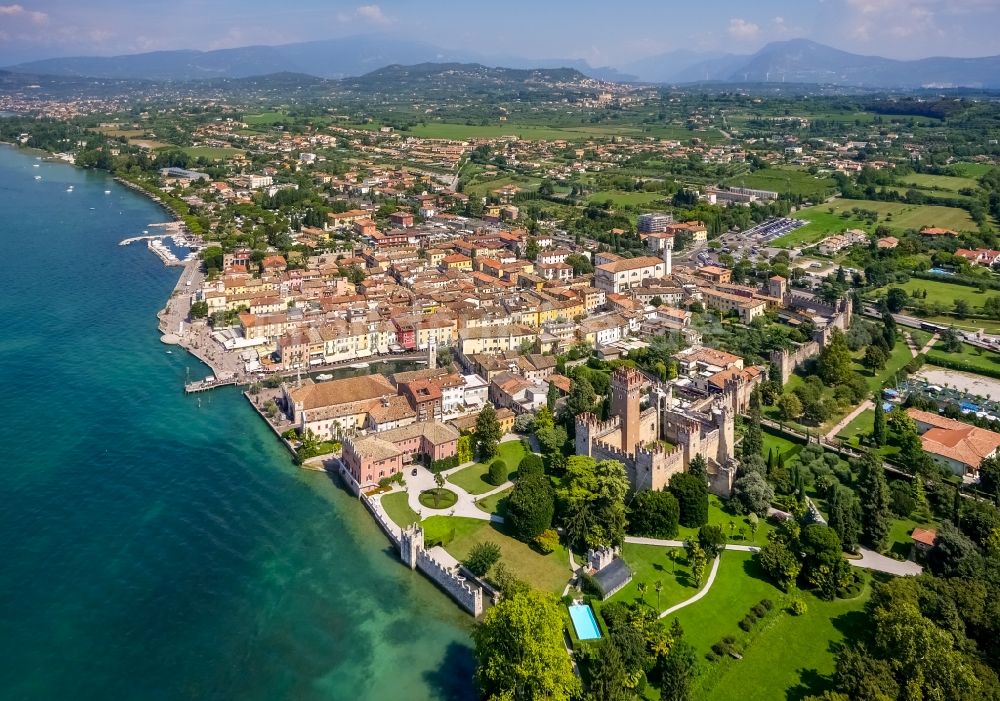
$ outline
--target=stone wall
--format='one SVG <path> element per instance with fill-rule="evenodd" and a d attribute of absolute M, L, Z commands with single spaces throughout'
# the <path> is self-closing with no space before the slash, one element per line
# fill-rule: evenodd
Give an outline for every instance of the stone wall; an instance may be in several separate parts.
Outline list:
<path fill-rule="evenodd" d="M 466 611 L 477 617 L 483 613 L 483 599 L 480 587 L 460 576 L 450 567 L 436 560 L 424 548 L 423 529 L 415 524 L 403 529 L 399 540 L 400 554 L 403 562 L 413 569 L 418 569 L 443 589 Z"/>
<path fill-rule="evenodd" d="M 821 348 L 817 341 L 811 341 L 797 345 L 792 351 L 783 349 L 773 350 L 770 355 L 770 361 L 778 370 L 782 386 L 786 383 L 794 370 L 810 359 L 819 355 Z"/>

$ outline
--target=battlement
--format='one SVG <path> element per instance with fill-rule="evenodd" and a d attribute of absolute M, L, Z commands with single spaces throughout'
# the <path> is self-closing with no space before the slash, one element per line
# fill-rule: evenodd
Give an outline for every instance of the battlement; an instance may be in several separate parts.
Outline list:
<path fill-rule="evenodd" d="M 576 423 L 577 427 L 585 427 L 594 435 L 604 435 L 614 430 L 620 429 L 620 419 L 617 417 L 604 421 L 599 420 L 594 414 L 587 412 L 576 417 Z"/>
<path fill-rule="evenodd" d="M 612 459 L 619 460 L 623 462 L 631 461 L 634 459 L 634 455 L 627 452 L 621 448 L 612 445 L 596 439 L 593 443 L 593 448 L 600 451 L 601 455 L 600 459 Z"/>
<path fill-rule="evenodd" d="M 660 442 L 657 442 L 647 447 L 638 447 L 636 451 L 636 457 L 668 456 L 674 453 L 682 453 L 683 449 L 679 446 L 670 444 L 666 445 Z"/>
<path fill-rule="evenodd" d="M 641 388 L 643 384 L 647 381 L 643 374 L 634 368 L 628 367 L 621 367 L 613 371 L 610 380 L 612 389 L 619 388 L 623 388 L 627 390 L 633 390 Z"/>

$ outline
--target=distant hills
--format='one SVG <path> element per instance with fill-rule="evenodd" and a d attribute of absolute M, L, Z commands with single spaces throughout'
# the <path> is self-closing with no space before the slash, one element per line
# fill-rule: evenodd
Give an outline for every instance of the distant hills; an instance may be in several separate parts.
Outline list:
<path fill-rule="evenodd" d="M 709 82 L 742 83 L 788 83 L 907 89 L 960 87 L 1000 89 L 1000 56 L 967 59 L 939 57 L 908 61 L 854 54 L 803 39 L 769 43 L 753 55 L 675 51 L 617 67 L 593 67 L 581 59 L 527 59 L 515 56 L 491 56 L 445 49 L 428 43 L 383 35 L 365 35 L 329 40 L 270 46 L 251 46 L 210 51 L 166 51 L 106 57 L 73 57 L 48 59 L 9 66 L 8 71 L 28 74 L 109 79 L 176 81 L 243 78 L 280 73 L 306 74 L 329 80 L 367 75 L 386 67 L 458 63 L 526 70 L 572 69 L 595 79 L 625 82 L 684 83 Z"/>

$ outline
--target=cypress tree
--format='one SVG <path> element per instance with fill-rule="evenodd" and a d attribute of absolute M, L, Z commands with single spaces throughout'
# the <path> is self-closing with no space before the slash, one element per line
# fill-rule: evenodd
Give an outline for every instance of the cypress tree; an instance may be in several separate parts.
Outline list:
<path fill-rule="evenodd" d="M 880 447 L 884 445 L 886 440 L 886 418 L 883 403 L 876 392 L 874 399 L 875 408 L 874 425 L 872 435 L 873 442 L 875 446 Z"/>
<path fill-rule="evenodd" d="M 874 550 L 881 551 L 886 545 L 890 524 L 889 511 L 890 497 L 882 460 L 871 451 L 867 451 L 860 461 L 858 484 L 858 492 L 863 507 L 861 523 L 862 527 L 862 540 Z"/>

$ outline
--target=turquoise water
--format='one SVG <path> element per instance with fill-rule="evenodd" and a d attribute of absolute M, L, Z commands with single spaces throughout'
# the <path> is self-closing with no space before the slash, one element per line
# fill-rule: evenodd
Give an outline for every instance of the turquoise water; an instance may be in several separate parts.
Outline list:
<path fill-rule="evenodd" d="M 569 613 L 578 637 L 581 640 L 591 640 L 601 638 L 601 634 L 592 608 L 586 604 L 568 606 Z"/>
<path fill-rule="evenodd" d="M 194 358 L 159 344 L 155 314 L 169 295 L 179 271 L 167 269 L 142 244 L 119 248 L 116 243 L 165 218 L 153 204 L 101 175 L 50 163 L 0 147 L 0 395 L 0 558 L 0 699 L 89 699 L 471 699 L 470 619 L 424 578 L 403 568 L 361 506 L 323 474 L 298 470 L 234 389 L 185 398 L 180 389 L 188 366 L 194 378 L 208 373 Z"/>

